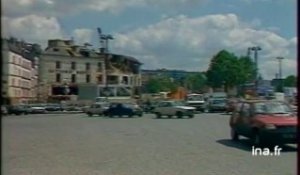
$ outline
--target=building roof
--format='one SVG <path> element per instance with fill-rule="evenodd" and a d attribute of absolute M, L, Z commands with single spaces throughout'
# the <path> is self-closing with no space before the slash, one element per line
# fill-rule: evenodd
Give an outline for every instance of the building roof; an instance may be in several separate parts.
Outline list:
<path fill-rule="evenodd" d="M 26 59 L 33 61 L 34 61 L 34 58 L 38 56 L 40 51 L 40 45 L 36 44 L 28 43 L 24 41 L 20 41 L 15 38 L 10 37 L 12 38 L 8 39 L 2 39 L 2 49 L 7 49 L 12 52 L 17 53 L 15 54 L 21 55 Z"/>
<path fill-rule="evenodd" d="M 111 58 L 118 59 L 123 59 L 133 62 L 134 63 L 141 64 L 143 64 L 136 59 L 136 58 L 130 56 L 115 54 L 109 54 L 113 57 Z"/>

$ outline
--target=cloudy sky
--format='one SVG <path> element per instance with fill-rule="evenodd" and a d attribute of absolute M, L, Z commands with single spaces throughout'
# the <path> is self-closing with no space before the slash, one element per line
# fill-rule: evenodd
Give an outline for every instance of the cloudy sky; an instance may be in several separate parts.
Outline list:
<path fill-rule="evenodd" d="M 48 39 L 54 39 L 58 38 L 69 39 L 74 38 L 77 44 L 88 42 L 92 44 L 94 48 L 99 48 L 99 42 L 96 28 L 101 27 L 103 33 L 113 35 L 114 39 L 108 44 L 111 52 L 135 57 L 141 61 L 144 69 L 154 69 L 163 68 L 196 71 L 206 71 L 211 58 L 220 50 L 225 49 L 236 54 L 237 56 L 246 55 L 248 46 L 259 46 L 263 49 L 259 53 L 259 71 L 265 79 L 272 79 L 278 71 L 278 62 L 275 58 L 280 56 L 285 58 L 283 62 L 283 76 L 296 74 L 297 70 L 296 48 L 297 44 L 296 31 L 296 0 L 2 0 L 2 15 L 1 19 L 3 36 L 14 36 L 27 41 L 39 43 L 45 48 Z"/>

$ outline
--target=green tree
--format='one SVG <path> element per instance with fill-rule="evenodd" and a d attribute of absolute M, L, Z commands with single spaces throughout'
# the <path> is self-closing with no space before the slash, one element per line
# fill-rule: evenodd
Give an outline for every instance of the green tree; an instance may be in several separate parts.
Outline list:
<path fill-rule="evenodd" d="M 160 92 L 161 88 L 161 83 L 160 85 L 159 79 L 155 78 L 151 78 L 147 83 L 145 87 L 146 87 L 146 92 L 151 93 L 156 93 Z"/>
<path fill-rule="evenodd" d="M 158 77 L 154 77 L 150 79 L 147 83 L 145 87 L 146 87 L 146 92 L 151 93 L 157 93 L 163 91 L 172 91 L 176 90 L 179 86 L 179 84 L 172 79 L 173 78 L 162 76 Z"/>
<path fill-rule="evenodd" d="M 231 74 L 236 70 L 232 70 L 232 69 L 236 69 L 239 66 L 233 66 L 234 62 L 237 64 L 237 59 L 235 55 L 225 50 L 223 50 L 219 52 L 212 58 L 208 71 L 207 72 L 207 80 L 209 85 L 216 88 L 221 87 L 226 84 L 227 85 L 232 84 L 232 81 L 237 77 L 233 77 Z"/>
<path fill-rule="evenodd" d="M 296 87 L 297 83 L 297 77 L 293 75 L 290 75 L 283 80 L 284 82 L 284 86 L 287 87 Z"/>
<path fill-rule="evenodd" d="M 251 81 L 255 80 L 256 76 L 256 69 L 255 64 L 250 57 L 246 56 L 243 56 L 238 59 L 239 64 L 239 84 L 243 84 L 248 82 Z"/>
<path fill-rule="evenodd" d="M 197 92 L 197 91 L 201 91 L 204 87 L 206 84 L 206 76 L 202 73 L 197 73 L 188 75 L 187 76 L 184 81 L 185 86 L 190 90 Z"/>
<path fill-rule="evenodd" d="M 209 85 L 216 88 L 220 87 L 225 86 L 225 88 L 229 87 L 233 87 L 254 79 L 255 75 L 255 66 L 251 59 L 248 57 L 244 57 L 244 56 L 239 58 L 232 53 L 230 53 L 225 50 L 223 50 L 219 52 L 212 58 L 209 68 L 207 72 L 207 81 Z"/>

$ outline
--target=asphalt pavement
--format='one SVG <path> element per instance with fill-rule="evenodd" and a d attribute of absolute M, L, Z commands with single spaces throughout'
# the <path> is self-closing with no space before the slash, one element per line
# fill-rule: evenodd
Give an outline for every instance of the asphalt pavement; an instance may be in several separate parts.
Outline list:
<path fill-rule="evenodd" d="M 248 139 L 243 139 L 237 143 L 230 140 L 229 115 L 216 113 L 210 114 L 202 113 L 197 115 L 192 119 L 157 119 L 151 114 L 146 114 L 142 117 L 124 118 L 89 117 L 84 114 L 40 114 L 21 116 L 8 116 L 2 117 L 2 175 L 9 175 L 135 175 L 242 175 L 297 175 L 296 145 L 288 145 L 284 146 L 280 156 L 252 156 L 252 147 Z"/>

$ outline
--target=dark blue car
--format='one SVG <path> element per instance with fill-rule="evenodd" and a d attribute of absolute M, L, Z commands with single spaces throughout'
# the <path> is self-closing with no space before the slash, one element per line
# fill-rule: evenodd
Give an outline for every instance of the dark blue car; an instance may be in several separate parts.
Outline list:
<path fill-rule="evenodd" d="M 139 116 L 140 118 L 143 114 L 142 110 L 138 105 L 134 104 L 128 104 L 116 103 L 112 103 L 109 108 L 104 111 L 103 114 L 110 117 L 117 116 L 121 117 L 124 116 L 133 117 L 135 115 Z"/>

